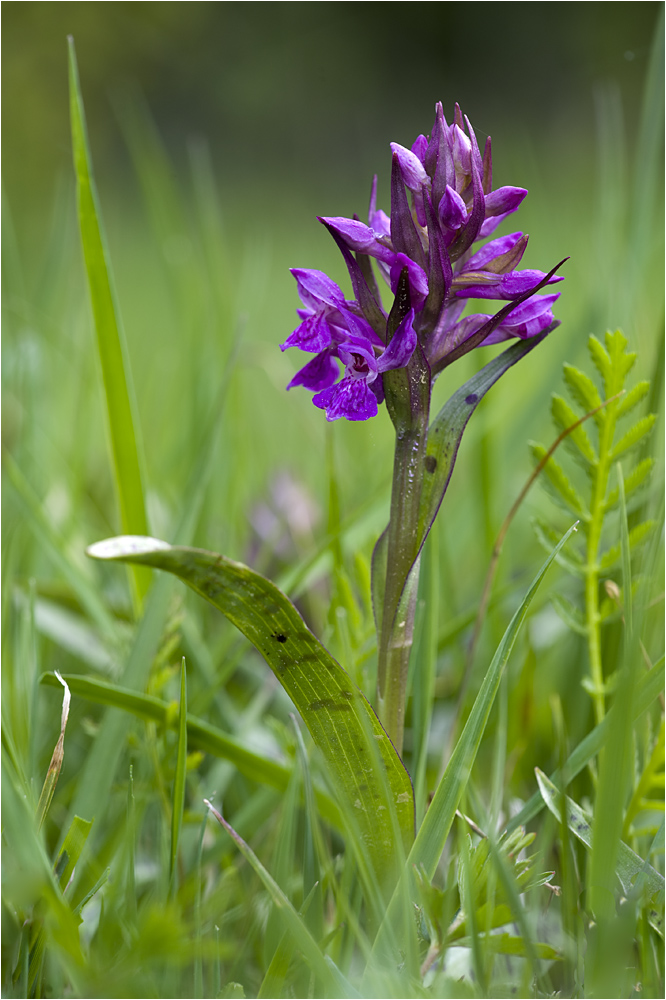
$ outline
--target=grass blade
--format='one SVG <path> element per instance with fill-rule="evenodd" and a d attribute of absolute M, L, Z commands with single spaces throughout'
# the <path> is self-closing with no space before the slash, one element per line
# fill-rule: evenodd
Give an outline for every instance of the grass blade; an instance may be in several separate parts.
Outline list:
<path fill-rule="evenodd" d="M 472 769 L 474 762 L 502 676 L 503 671 L 531 602 L 548 568 L 576 528 L 577 521 L 566 533 L 544 563 L 512 619 L 494 656 L 464 729 L 458 741 L 423 821 L 406 862 L 404 877 L 397 886 L 374 944 L 372 958 L 366 970 L 365 981 L 369 982 L 386 963 L 391 947 L 391 935 L 403 908 L 407 880 L 415 869 L 428 880 L 432 880 Z"/>
<path fill-rule="evenodd" d="M 71 695 L 69 687 L 57 671 L 55 675 L 64 688 L 63 703 L 61 717 L 61 729 L 51 760 L 47 774 L 40 796 L 37 808 L 37 819 L 38 829 L 42 826 L 50 805 L 60 773 L 64 757 L 64 738 L 68 718 Z"/>
<path fill-rule="evenodd" d="M 288 898 L 259 860 L 249 846 L 226 821 L 223 816 L 205 799 L 205 804 L 233 840 L 241 853 L 254 869 L 269 893 L 274 904 L 282 915 L 287 930 L 315 974 L 328 988 L 336 991 L 330 995 L 349 997 L 359 997 L 342 974 L 322 952 Z"/>
<path fill-rule="evenodd" d="M 475 759 L 504 669 L 529 606 L 547 570 L 576 527 L 574 524 L 557 545 L 541 568 L 521 604 L 514 615 L 494 656 L 467 722 L 436 791 L 408 858 L 408 864 L 422 867 L 427 877 L 432 879 Z"/>
<path fill-rule="evenodd" d="M 569 783 L 598 753 L 606 741 L 613 709 L 609 715 L 584 738 L 570 755 L 562 768 L 557 769 L 548 779 L 552 782 L 561 782 L 563 774 L 566 778 Z M 662 693 L 664 685 L 664 656 L 651 668 L 638 684 L 633 709 L 633 720 L 634 724 L 643 715 L 658 696 Z M 544 800 L 538 790 L 508 823 L 506 829 L 509 833 L 533 819 L 540 812 L 544 805 Z"/>
<path fill-rule="evenodd" d="M 177 759 L 173 793 L 171 833 L 170 874 L 170 889 L 171 895 L 175 891 L 176 879 L 175 875 L 177 862 L 179 840 L 182 823 L 185 799 L 187 756 L 187 678 L 184 656 L 181 666 L 180 703 L 179 712 Z"/>
<path fill-rule="evenodd" d="M 189 747 L 232 762 L 239 771 L 252 781 L 283 791 L 287 788 L 291 775 L 291 768 L 247 748 L 236 739 L 218 728 L 188 713 L 187 718 L 187 738 Z M 140 718 L 154 722 L 163 728 L 174 724 L 168 703 L 157 698 L 97 679 L 78 675 L 63 675 L 73 694 L 98 704 L 121 709 Z M 341 824 L 339 813 L 332 799 L 319 789 L 314 789 L 318 808 L 322 816 L 340 828 Z M 54 674 L 46 674 L 41 677 L 41 683 L 55 687 L 58 683 Z"/>
<path fill-rule="evenodd" d="M 624 894 L 629 895 L 639 876 L 644 874 L 648 899 L 652 900 L 665 890 L 665 881 L 663 876 L 626 845 L 623 841 L 619 841 L 614 867 L 609 874 L 617 876 Z M 593 829 L 591 819 L 574 800 L 565 795 L 564 800 L 566 808 L 565 816 L 568 828 L 589 850 L 593 850 Z M 559 821 L 562 817 L 562 793 L 537 767 L 535 771 L 540 792 L 547 807 Z M 663 937 L 663 917 L 653 909 L 650 913 L 650 922 Z"/>
<path fill-rule="evenodd" d="M 125 340 L 118 309 L 95 183 L 73 39 L 69 37 L 69 70 L 72 146 L 77 185 L 77 196 L 80 231 L 104 386 L 115 484 L 123 531 L 147 534 L 148 526 L 143 489 L 138 428 Z M 150 572 L 140 567 L 134 567 L 129 571 L 135 608 L 138 612 L 150 582 Z"/>

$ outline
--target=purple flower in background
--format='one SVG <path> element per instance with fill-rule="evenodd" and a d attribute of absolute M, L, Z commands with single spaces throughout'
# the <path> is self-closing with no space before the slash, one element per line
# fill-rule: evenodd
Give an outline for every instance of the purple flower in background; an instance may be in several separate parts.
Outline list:
<path fill-rule="evenodd" d="M 298 311 L 301 322 L 281 348 L 296 347 L 316 355 L 294 377 L 287 387 L 302 386 L 316 393 L 312 401 L 326 412 L 327 419 L 363 420 L 375 415 L 384 395 L 382 374 L 409 365 L 418 343 L 422 349 L 419 364 L 427 364 L 433 379 L 451 362 L 476 347 L 518 337 L 527 338 L 545 334 L 557 325 L 551 309 L 559 293 L 535 295 L 541 287 L 563 279 L 534 269 L 517 270 L 529 241 L 521 231 L 496 238 L 478 247 L 510 215 L 517 210 L 528 191 L 511 185 L 492 190 L 492 161 L 490 137 L 481 155 L 472 126 L 456 105 L 452 125 L 447 123 L 439 103 L 430 136 L 419 135 L 410 149 L 392 142 L 391 215 L 377 208 L 377 178 L 373 181 L 367 225 L 358 218 L 330 217 L 320 219 L 338 244 L 348 268 L 355 298 L 347 301 L 339 287 L 321 271 L 292 269 L 304 308 Z M 496 314 L 464 313 L 469 299 L 500 300 L 506 303 Z M 385 281 L 395 298 L 389 315 L 384 309 L 375 274 Z M 341 381 L 339 364 L 345 366 Z"/>

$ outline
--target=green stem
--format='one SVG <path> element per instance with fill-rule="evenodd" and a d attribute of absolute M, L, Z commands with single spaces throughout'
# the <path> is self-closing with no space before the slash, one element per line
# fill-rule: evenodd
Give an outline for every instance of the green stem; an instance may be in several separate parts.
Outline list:
<path fill-rule="evenodd" d="M 597 467 L 592 497 L 590 524 L 587 540 L 587 551 L 585 589 L 586 619 L 591 679 L 593 686 L 592 694 L 596 724 L 600 723 L 605 715 L 605 697 L 603 668 L 601 654 L 601 622 L 599 604 L 599 551 L 604 515 L 605 500 L 610 469 L 610 456 L 615 430 L 616 417 L 615 412 L 617 404 L 613 403 L 605 410 L 599 433 L 599 462 Z"/>
<path fill-rule="evenodd" d="M 378 650 L 378 710 L 380 718 L 398 753 L 402 751 L 408 666 L 412 645 L 419 567 L 418 553 L 419 549 L 418 519 L 427 436 L 428 411 L 419 413 L 413 427 L 408 430 L 397 430 L 390 519 L 388 530 L 386 576 L 382 616 Z"/>

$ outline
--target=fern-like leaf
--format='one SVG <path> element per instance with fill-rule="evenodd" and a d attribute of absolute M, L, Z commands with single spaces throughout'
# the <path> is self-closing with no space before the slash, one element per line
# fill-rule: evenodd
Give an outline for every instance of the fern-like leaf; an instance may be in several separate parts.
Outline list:
<path fill-rule="evenodd" d="M 583 617 L 579 609 L 569 600 L 560 594 L 552 594 L 551 601 L 556 612 L 567 627 L 577 634 L 582 635 L 587 635 L 587 626 Z"/>
<path fill-rule="evenodd" d="M 558 499 L 562 501 L 567 509 L 580 518 L 585 519 L 589 518 L 589 514 L 583 501 L 555 459 L 551 456 L 546 463 L 543 470 L 549 482 L 553 487 Z M 530 442 L 530 449 L 537 464 L 544 458 L 547 450 L 542 445 L 535 442 Z"/>
<path fill-rule="evenodd" d="M 632 551 L 644 542 L 655 527 L 657 522 L 653 520 L 646 520 L 636 525 L 629 533 L 629 544 Z M 618 542 L 608 549 L 599 561 L 599 568 L 602 572 L 608 570 L 617 563 L 621 555 L 621 544 Z"/>
<path fill-rule="evenodd" d="M 564 379 L 574 400 L 578 403 L 585 412 L 597 409 L 602 405 L 602 400 L 598 390 L 594 383 L 587 374 L 572 365 L 565 363 L 563 367 Z M 603 417 L 603 413 L 597 413 L 594 418 L 599 422 Z"/>
<path fill-rule="evenodd" d="M 625 395 L 619 402 L 616 412 L 618 418 L 624 417 L 640 403 L 648 394 L 650 387 L 650 382 L 645 380 L 638 383 L 630 390 Z"/>
<path fill-rule="evenodd" d="M 624 486 L 625 496 L 627 497 L 641 486 L 646 483 L 654 466 L 654 459 L 650 457 L 644 459 L 629 473 L 624 481 Z M 614 487 L 607 498 L 605 505 L 605 510 L 608 511 L 617 505 L 619 498 L 619 492 L 617 487 Z"/>
<path fill-rule="evenodd" d="M 605 338 L 606 347 L 611 364 L 611 380 L 606 384 L 607 397 L 614 394 L 622 389 L 626 377 L 636 361 L 637 356 L 636 352 L 626 352 L 627 340 L 620 330 L 606 332 Z"/>
<path fill-rule="evenodd" d="M 593 362 L 599 373 L 605 385 L 607 385 L 611 377 L 611 359 L 603 346 L 595 336 L 591 335 L 588 341 L 588 349 Z"/>
<path fill-rule="evenodd" d="M 585 565 L 584 561 L 579 554 L 575 551 L 574 547 L 570 545 L 565 556 L 560 552 L 557 556 L 555 561 L 569 572 L 577 576 L 583 577 L 585 574 Z M 551 552 L 553 548 L 553 539 L 557 540 L 560 537 L 557 532 L 544 522 L 537 518 L 533 518 L 532 523 L 537 539 L 546 551 Z"/>
<path fill-rule="evenodd" d="M 649 414 L 637 422 L 620 440 L 613 448 L 610 455 L 610 461 L 615 462 L 618 458 L 626 453 L 640 443 L 647 434 L 651 431 L 656 419 L 656 414 Z"/>
<path fill-rule="evenodd" d="M 553 393 L 551 401 L 551 410 L 554 422 L 562 431 L 576 422 L 580 418 L 562 396 Z M 598 460 L 597 454 L 584 427 L 580 424 L 568 436 L 566 440 L 574 444 L 587 463 L 593 466 L 597 464 Z"/>

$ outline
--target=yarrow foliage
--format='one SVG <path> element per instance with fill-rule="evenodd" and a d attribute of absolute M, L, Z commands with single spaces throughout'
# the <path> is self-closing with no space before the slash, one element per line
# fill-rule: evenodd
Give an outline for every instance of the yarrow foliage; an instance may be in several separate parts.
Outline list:
<path fill-rule="evenodd" d="M 505 218 L 517 210 L 527 193 L 524 188 L 506 186 L 493 190 L 490 137 L 481 156 L 473 129 L 456 104 L 453 124 L 448 125 L 439 102 L 431 136 L 419 135 L 410 149 L 392 142 L 391 216 L 377 208 L 377 176 L 373 179 L 367 225 L 358 218 L 331 217 L 320 219 L 337 242 L 349 271 L 355 298 L 348 301 L 339 287 L 320 270 L 292 269 L 304 309 L 297 310 L 301 323 L 280 348 L 296 347 L 315 355 L 293 378 L 287 388 L 302 386 L 314 392 L 313 403 L 326 411 L 327 419 L 365 420 L 375 415 L 384 397 L 382 373 L 407 366 L 419 344 L 423 363 L 429 367 L 432 379 L 453 361 L 474 348 L 517 337 L 523 339 L 541 335 L 556 327 L 551 309 L 559 294 L 534 295 L 542 286 L 563 280 L 552 272 L 517 270 L 529 240 L 521 231 L 493 239 L 476 250 L 474 245 L 492 235 Z M 508 302 L 497 314 L 473 313 L 463 316 L 468 299 L 494 299 Z M 372 262 L 396 298 L 389 314 L 384 310 Z M 340 382 L 339 361 L 345 368 Z"/>

